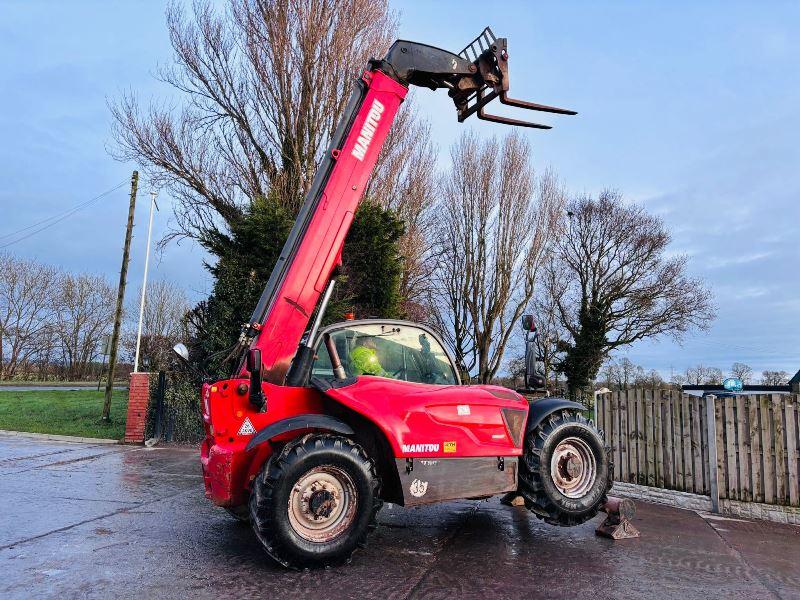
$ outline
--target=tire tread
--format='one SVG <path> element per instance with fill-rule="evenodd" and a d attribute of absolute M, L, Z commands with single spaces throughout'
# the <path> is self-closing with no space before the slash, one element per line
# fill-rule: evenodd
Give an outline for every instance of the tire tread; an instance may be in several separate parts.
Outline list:
<path fill-rule="evenodd" d="M 311 452 L 328 449 L 342 450 L 349 447 L 348 452 L 356 462 L 361 463 L 370 475 L 370 484 L 373 490 L 373 500 L 367 526 L 356 541 L 355 547 L 362 548 L 366 546 L 367 537 L 377 526 L 377 514 L 382 506 L 380 495 L 380 483 L 374 462 L 360 445 L 345 437 L 328 434 L 307 434 L 284 446 L 278 454 L 271 457 L 264 465 L 254 481 L 250 499 L 250 519 L 254 532 L 268 555 L 277 562 L 288 568 L 299 569 L 311 567 L 331 567 L 351 561 L 352 552 L 320 561 L 304 560 L 298 557 L 291 547 L 283 543 L 277 535 L 275 525 L 272 521 L 270 508 L 279 482 L 286 472 L 294 463 L 303 461 Z"/>
<path fill-rule="evenodd" d="M 578 515 L 569 514 L 561 510 L 546 492 L 542 479 L 541 456 L 545 442 L 556 429 L 570 423 L 583 425 L 591 428 L 603 441 L 603 435 L 594 427 L 593 423 L 576 411 L 560 411 L 550 415 L 534 429 L 526 434 L 524 442 L 524 451 L 520 461 L 519 482 L 519 493 L 524 498 L 526 507 L 539 518 L 552 525 L 568 527 L 582 524 L 597 515 L 599 508 L 605 501 L 612 484 L 613 465 L 611 461 L 611 449 L 603 445 L 608 467 L 608 477 L 602 499 L 591 509 Z"/>

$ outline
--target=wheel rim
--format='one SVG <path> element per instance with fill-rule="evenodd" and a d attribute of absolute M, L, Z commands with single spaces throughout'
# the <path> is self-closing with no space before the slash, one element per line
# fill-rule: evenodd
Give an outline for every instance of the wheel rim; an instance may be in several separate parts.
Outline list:
<path fill-rule="evenodd" d="M 288 511 L 289 521 L 295 533 L 306 540 L 320 543 L 332 540 L 348 528 L 355 520 L 357 505 L 357 496 L 352 478 L 344 471 L 337 467 L 326 465 L 313 468 L 300 477 L 293 487 L 288 500 Z"/>
<path fill-rule="evenodd" d="M 579 498 L 585 495 L 593 486 L 596 480 L 597 474 L 596 460 L 590 446 L 582 439 L 575 437 L 567 437 L 556 446 L 551 459 L 551 477 L 558 490 L 565 496 L 569 498 Z"/>

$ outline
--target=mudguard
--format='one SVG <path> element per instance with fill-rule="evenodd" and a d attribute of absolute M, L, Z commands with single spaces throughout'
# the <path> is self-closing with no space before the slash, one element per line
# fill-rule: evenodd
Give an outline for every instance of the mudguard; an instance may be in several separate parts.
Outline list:
<path fill-rule="evenodd" d="M 526 433 L 530 432 L 538 426 L 546 417 L 555 412 L 566 409 L 582 411 L 586 410 L 585 406 L 579 403 L 562 398 L 554 397 L 550 397 L 531 401 L 526 428 Z"/>
<path fill-rule="evenodd" d="M 251 439 L 246 447 L 246 451 L 250 451 L 260 445 L 276 436 L 295 430 L 316 429 L 322 429 L 331 431 L 345 435 L 353 435 L 354 431 L 351 427 L 342 421 L 334 417 L 321 414 L 305 414 L 283 419 L 271 424 L 257 432 Z"/>

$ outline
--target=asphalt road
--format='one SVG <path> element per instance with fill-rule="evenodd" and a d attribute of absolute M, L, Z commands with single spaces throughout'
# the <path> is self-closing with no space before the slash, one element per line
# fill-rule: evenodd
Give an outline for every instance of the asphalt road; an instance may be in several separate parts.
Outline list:
<path fill-rule="evenodd" d="M 640 539 L 615 542 L 594 536 L 595 521 L 569 530 L 547 526 L 523 509 L 501 506 L 497 500 L 453 502 L 415 509 L 388 506 L 380 513 L 380 527 L 349 566 L 321 571 L 292 572 L 275 565 L 263 554 L 249 528 L 236 522 L 204 500 L 196 450 L 172 447 L 149 450 L 138 447 L 60 443 L 0 436 L 0 598 L 61 597 L 119 598 L 138 597 L 179 598 L 258 597 L 319 599 L 328 598 L 592 598 L 800 598 L 800 527 L 722 518 L 640 503 L 634 523 L 643 532 Z"/>

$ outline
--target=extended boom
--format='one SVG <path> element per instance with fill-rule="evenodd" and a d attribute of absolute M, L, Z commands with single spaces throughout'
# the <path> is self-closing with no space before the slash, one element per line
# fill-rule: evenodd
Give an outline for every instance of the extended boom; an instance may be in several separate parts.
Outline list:
<path fill-rule="evenodd" d="M 550 127 L 484 113 L 483 107 L 497 96 L 505 104 L 527 109 L 569 114 L 573 111 L 519 101 L 507 97 L 509 82 L 505 38 L 496 38 L 487 27 L 474 41 L 458 54 L 423 44 L 400 40 L 394 43 L 383 60 L 372 60 L 358 80 L 290 234 L 249 323 L 244 326 L 241 342 L 242 348 L 260 349 L 265 381 L 282 385 L 310 318 L 335 269 L 341 262 L 341 253 L 345 238 L 394 118 L 411 84 L 432 89 L 446 88 L 456 107 L 460 122 L 477 112 L 479 118 L 508 124 L 542 128 Z M 243 355 L 236 371 L 241 376 L 246 376 L 248 370 Z"/>

